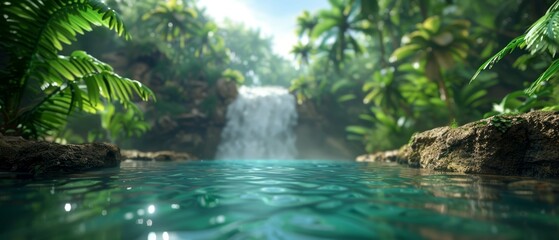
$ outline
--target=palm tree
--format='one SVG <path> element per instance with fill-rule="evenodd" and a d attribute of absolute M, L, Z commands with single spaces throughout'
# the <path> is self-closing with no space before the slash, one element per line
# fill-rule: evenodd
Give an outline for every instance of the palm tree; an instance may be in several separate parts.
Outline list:
<path fill-rule="evenodd" d="M 318 20 L 316 16 L 305 10 L 298 16 L 296 20 L 297 24 L 296 32 L 299 37 L 300 38 L 304 36 L 310 37 L 313 30 L 317 24 Z"/>
<path fill-rule="evenodd" d="M 147 25 L 155 31 L 153 32 L 161 33 L 161 36 L 164 41 L 169 42 L 177 41 L 180 47 L 185 47 L 187 42 L 191 37 L 196 35 L 198 30 L 202 28 L 197 21 L 198 14 L 195 8 L 189 7 L 185 1 L 170 0 L 161 3 L 154 9 L 148 12 L 142 16 L 142 20 L 146 21 Z"/>
<path fill-rule="evenodd" d="M 313 28 L 312 36 L 314 39 L 321 38 L 321 46 L 327 46 L 329 59 L 334 65 L 337 70 L 339 71 L 341 65 L 346 58 L 346 54 L 347 50 L 351 50 L 356 54 L 360 54 L 362 51 L 360 44 L 358 42 L 356 34 L 360 32 L 364 32 L 369 31 L 364 26 L 364 20 L 362 16 L 359 12 L 360 9 L 355 2 L 352 3 L 345 0 L 329 0 L 330 3 L 333 9 L 321 11 L 318 16 L 318 24 Z"/>
<path fill-rule="evenodd" d="M 450 111 L 452 108 L 451 97 L 443 77 L 443 70 L 451 69 L 457 62 L 462 61 L 467 57 L 469 46 L 468 30 L 470 25 L 469 21 L 461 20 L 455 20 L 448 24 L 444 24 L 438 16 L 434 16 L 427 19 L 422 23 L 417 25 L 417 30 L 411 33 L 406 37 L 407 41 L 403 46 L 395 50 L 390 59 L 391 62 L 396 62 L 414 55 L 418 61 L 425 61 L 425 75 L 431 80 L 437 83 L 441 100 L 445 101 Z"/>
<path fill-rule="evenodd" d="M 302 42 L 298 42 L 297 45 L 293 46 L 291 53 L 294 54 L 297 59 L 299 59 L 299 64 L 302 65 L 308 65 L 310 56 L 313 50 L 313 47 L 311 43 L 303 44 Z"/>
<path fill-rule="evenodd" d="M 36 138 L 46 135 L 53 130 L 60 129 L 66 122 L 67 116 L 75 110 L 81 110 L 93 113 L 103 108 L 103 98 L 109 101 L 116 100 L 129 107 L 132 103 L 133 92 L 143 100 L 155 97 L 150 90 L 139 82 L 116 75 L 110 66 L 81 51 L 75 51 L 69 56 L 58 55 L 64 46 L 76 41 L 76 35 L 92 30 L 92 26 L 102 26 L 113 30 L 120 36 L 129 37 L 119 16 L 101 1 L 95 0 L 48 0 L 38 1 L 25 0 L 21 1 L 2 1 L 0 11 L 0 48 L 0 52 L 6 55 L 6 63 L 0 71 L 2 82 L 0 86 L 0 133 Z"/>

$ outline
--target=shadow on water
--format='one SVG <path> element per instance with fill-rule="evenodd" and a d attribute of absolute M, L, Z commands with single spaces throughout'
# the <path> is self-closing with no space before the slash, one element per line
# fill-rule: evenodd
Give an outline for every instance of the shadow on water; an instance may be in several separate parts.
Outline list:
<path fill-rule="evenodd" d="M 368 239 L 372 238 L 393 239 L 423 238 L 428 239 L 542 239 L 559 233 L 558 201 L 559 193 L 559 182 L 554 180 L 539 181 L 527 178 L 469 175 L 435 172 L 385 164 L 319 160 L 223 160 L 217 161 L 170 162 L 166 163 L 127 161 L 118 169 L 73 175 L 66 179 L 47 179 L 32 181 L 19 179 L 1 179 L 0 183 L 3 193 L 0 198 L 0 207 L 2 222 L 0 239 L 46 238 L 139 239 L 315 239 L 319 238 L 342 239 Z"/>

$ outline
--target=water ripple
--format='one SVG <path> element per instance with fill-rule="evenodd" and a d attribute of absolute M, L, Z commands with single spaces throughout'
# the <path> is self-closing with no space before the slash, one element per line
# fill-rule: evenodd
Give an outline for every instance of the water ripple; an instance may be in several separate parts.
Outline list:
<path fill-rule="evenodd" d="M 160 238 L 164 235 L 172 239 L 322 239 L 362 239 L 379 238 L 383 239 L 434 238 L 502 239 L 545 238 L 559 229 L 559 182 L 550 180 L 544 181 L 522 178 L 449 174 L 406 168 L 401 166 L 333 161 L 197 161 L 184 163 L 123 162 L 120 169 L 76 175 L 67 179 L 47 179 L 35 181 L 12 179 L 0 179 L 2 190 L 0 201 L 1 239 L 56 238 L 63 229 L 74 229 L 66 232 L 68 238 L 146 238 L 151 235 Z"/>

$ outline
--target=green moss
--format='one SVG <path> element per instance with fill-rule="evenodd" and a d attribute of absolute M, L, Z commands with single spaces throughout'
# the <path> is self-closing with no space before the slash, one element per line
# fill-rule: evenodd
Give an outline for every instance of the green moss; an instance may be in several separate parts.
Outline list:
<path fill-rule="evenodd" d="M 497 115 L 491 118 L 490 118 L 488 122 L 485 123 L 489 125 L 488 126 L 496 127 L 501 133 L 505 133 L 513 124 L 525 121 L 523 118 L 513 115 Z"/>

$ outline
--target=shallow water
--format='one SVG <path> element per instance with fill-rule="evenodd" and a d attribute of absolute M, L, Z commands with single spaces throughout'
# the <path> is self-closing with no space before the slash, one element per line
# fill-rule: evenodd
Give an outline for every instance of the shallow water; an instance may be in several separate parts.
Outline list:
<path fill-rule="evenodd" d="M 65 179 L 24 180 L 0 178 L 0 239 L 553 239 L 559 235 L 559 182 L 554 180 L 538 181 L 526 178 L 481 176 L 431 172 L 392 165 L 335 161 L 197 161 L 177 163 L 123 162 L 120 168 L 71 176 Z"/>

